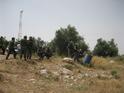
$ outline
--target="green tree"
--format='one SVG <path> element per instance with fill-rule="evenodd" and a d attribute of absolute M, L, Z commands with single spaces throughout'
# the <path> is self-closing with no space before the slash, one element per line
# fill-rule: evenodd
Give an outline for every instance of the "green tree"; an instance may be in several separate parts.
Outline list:
<path fill-rule="evenodd" d="M 55 49 L 58 54 L 63 55 L 67 55 L 68 53 L 67 51 L 67 47 L 71 40 L 72 44 L 73 42 L 72 47 L 77 46 L 77 47 L 82 49 L 84 51 L 88 49 L 88 47 L 84 40 L 84 38 L 79 35 L 79 34 L 74 26 L 68 25 L 67 28 L 61 28 L 56 31 L 55 37 L 53 41 L 52 42 L 55 47 L 54 48 L 56 47 L 56 49 Z"/>
<path fill-rule="evenodd" d="M 41 47 L 47 43 L 44 41 L 39 37 L 37 38 L 33 37 L 33 43 L 34 47 L 33 45 L 33 51 L 36 52 L 37 52 L 38 48 Z"/>
<path fill-rule="evenodd" d="M 3 37 L 3 40 L 0 40 L 0 47 L 1 45 L 2 43 L 3 45 L 2 46 L 5 48 L 7 48 L 7 47 L 9 43 L 9 41 L 5 38 L 7 37 L 0 36 Z M 1 39 L 1 38 L 0 37 L 0 39 Z"/>
<path fill-rule="evenodd" d="M 93 52 L 94 52 L 95 55 L 106 57 L 107 56 L 112 56 L 110 57 L 114 56 L 117 56 L 118 54 L 118 48 L 116 43 L 115 45 L 114 39 L 111 39 L 111 41 L 106 41 L 101 38 L 97 40 L 97 43 L 95 47 Z"/>
<path fill-rule="evenodd" d="M 117 56 L 118 54 L 118 50 L 117 43 L 116 45 L 114 39 L 111 39 L 111 41 L 108 41 L 109 47 L 109 56 Z"/>

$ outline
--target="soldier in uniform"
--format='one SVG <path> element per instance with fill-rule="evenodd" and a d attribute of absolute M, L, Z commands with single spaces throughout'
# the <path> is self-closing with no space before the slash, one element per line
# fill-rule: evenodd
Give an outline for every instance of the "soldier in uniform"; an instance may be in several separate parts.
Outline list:
<path fill-rule="evenodd" d="M 77 47 L 78 46 L 75 46 L 73 55 L 74 61 L 80 62 L 79 61 L 79 51 Z"/>
<path fill-rule="evenodd" d="M 42 57 L 41 56 L 43 48 L 42 47 L 38 47 L 37 52 L 37 54 L 40 60 Z"/>
<path fill-rule="evenodd" d="M 5 47 L 4 43 L 4 39 L 1 35 L 0 40 L 0 49 L 2 49 L 2 53 L 4 56 L 5 52 Z"/>
<path fill-rule="evenodd" d="M 27 59 L 31 59 L 32 55 L 33 44 L 33 40 L 32 37 L 29 37 L 29 40 L 27 42 Z"/>
<path fill-rule="evenodd" d="M 38 54 L 40 61 L 42 58 L 42 61 L 45 55 L 45 47 L 39 47 L 38 50 Z"/>
<path fill-rule="evenodd" d="M 74 59 L 74 61 L 80 62 L 79 58 L 82 58 L 84 55 L 84 51 L 83 53 L 82 49 L 77 50 L 79 49 L 77 48 L 76 47 L 73 55 Z"/>
<path fill-rule="evenodd" d="M 15 38 L 13 37 L 9 44 L 8 48 L 8 52 L 6 58 L 7 60 L 9 56 L 11 54 L 13 54 L 14 58 L 16 59 L 15 44 Z"/>
<path fill-rule="evenodd" d="M 47 58 L 48 59 L 52 56 L 52 52 L 49 47 L 47 47 L 45 55 Z"/>
<path fill-rule="evenodd" d="M 21 60 L 23 55 L 24 57 L 25 62 L 27 58 L 27 36 L 24 36 L 24 37 L 21 41 L 20 43 L 21 47 L 20 56 L 20 58 Z"/>

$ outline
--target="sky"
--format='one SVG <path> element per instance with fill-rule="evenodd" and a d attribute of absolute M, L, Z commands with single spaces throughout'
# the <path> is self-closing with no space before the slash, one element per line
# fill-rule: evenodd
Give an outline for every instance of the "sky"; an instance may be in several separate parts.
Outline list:
<path fill-rule="evenodd" d="M 18 37 L 19 29 L 19 16 L 20 10 L 23 10 L 22 25 L 22 35 L 32 36 L 39 37 L 44 40 L 47 41 L 51 41 L 55 36 L 55 32 L 61 27 L 65 28 L 66 27 L 70 24 L 70 25 L 75 26 L 80 35 L 85 38 L 86 43 L 88 44 L 91 50 L 93 49 L 97 42 L 97 38 L 102 38 L 106 40 L 111 40 L 109 39 L 114 38 L 116 43 L 118 44 L 120 54 L 124 54 L 124 42 L 123 44 L 124 36 L 124 0 L 0 0 L 0 36 L 6 36 L 6 38 L 10 40 L 13 36 L 17 38 Z"/>

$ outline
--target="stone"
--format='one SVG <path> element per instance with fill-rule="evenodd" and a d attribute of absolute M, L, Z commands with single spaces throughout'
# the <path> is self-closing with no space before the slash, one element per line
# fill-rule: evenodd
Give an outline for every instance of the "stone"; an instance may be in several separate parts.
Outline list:
<path fill-rule="evenodd" d="M 73 75 L 72 71 L 69 70 L 65 68 L 62 68 L 61 70 L 61 74 L 68 75 Z"/>
<path fill-rule="evenodd" d="M 62 61 L 64 62 L 67 62 L 72 63 L 74 60 L 71 58 L 66 57 L 65 58 L 64 57 Z"/>
<path fill-rule="evenodd" d="M 49 74 L 48 73 L 47 69 L 42 69 L 44 70 L 40 70 L 40 74 L 43 75 Z"/>

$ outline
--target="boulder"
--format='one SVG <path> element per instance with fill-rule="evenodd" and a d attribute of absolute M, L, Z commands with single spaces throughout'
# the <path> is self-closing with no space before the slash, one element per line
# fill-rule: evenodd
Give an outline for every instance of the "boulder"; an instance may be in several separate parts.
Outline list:
<path fill-rule="evenodd" d="M 64 62 L 71 63 L 75 61 L 72 59 L 72 58 L 67 57 L 63 58 L 62 62 L 63 61 Z"/>

